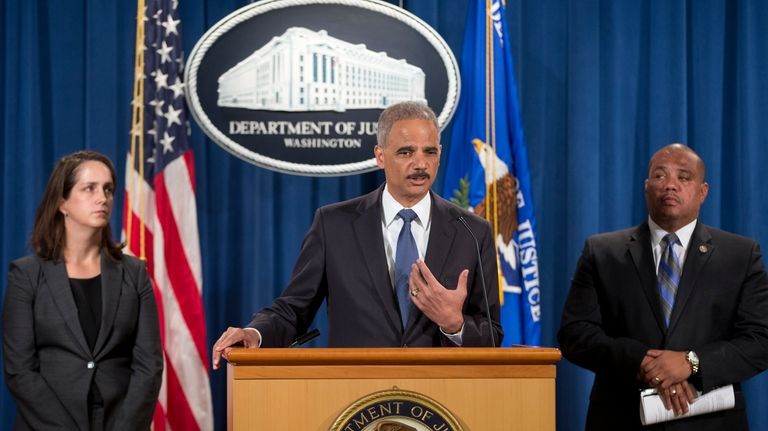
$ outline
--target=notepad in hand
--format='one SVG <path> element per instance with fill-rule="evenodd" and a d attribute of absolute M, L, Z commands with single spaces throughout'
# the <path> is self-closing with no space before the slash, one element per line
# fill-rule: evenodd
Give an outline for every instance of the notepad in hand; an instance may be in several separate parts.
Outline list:
<path fill-rule="evenodd" d="M 662 399 L 655 388 L 643 390 L 640 394 L 640 417 L 642 425 L 647 425 L 715 412 L 734 408 L 735 404 L 735 399 L 733 385 L 730 385 L 718 388 L 704 394 L 697 392 L 697 396 L 693 403 L 689 404 L 689 409 L 687 413 L 675 416 L 674 411 L 665 409 Z"/>

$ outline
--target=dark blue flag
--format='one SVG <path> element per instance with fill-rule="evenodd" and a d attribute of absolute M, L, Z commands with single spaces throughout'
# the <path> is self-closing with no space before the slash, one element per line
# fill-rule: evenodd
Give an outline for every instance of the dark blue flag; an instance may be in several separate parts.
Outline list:
<path fill-rule="evenodd" d="M 499 277 L 499 293 L 502 301 L 501 318 L 505 335 L 504 345 L 518 344 L 537 345 L 541 344 L 541 299 L 531 184 L 504 7 L 501 0 L 472 0 L 469 4 L 461 63 L 462 91 L 460 102 L 455 116 L 449 150 L 443 195 L 452 199 L 458 205 L 468 208 L 489 221 L 496 237 Z"/>

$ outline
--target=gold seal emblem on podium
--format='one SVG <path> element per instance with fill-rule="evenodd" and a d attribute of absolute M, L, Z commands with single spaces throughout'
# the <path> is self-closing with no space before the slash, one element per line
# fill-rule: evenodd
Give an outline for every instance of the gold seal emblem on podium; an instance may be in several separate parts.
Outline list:
<path fill-rule="evenodd" d="M 375 392 L 355 401 L 342 412 L 330 427 L 329 431 L 465 431 L 460 422 L 446 407 L 433 399 L 423 394 L 394 387 L 394 389 Z"/>

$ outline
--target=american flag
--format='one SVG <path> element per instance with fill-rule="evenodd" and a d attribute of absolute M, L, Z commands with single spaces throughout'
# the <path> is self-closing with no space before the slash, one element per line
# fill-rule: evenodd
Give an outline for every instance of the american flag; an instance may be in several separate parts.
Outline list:
<path fill-rule="evenodd" d="M 163 382 L 153 424 L 154 430 L 212 430 L 213 421 L 204 312 L 202 301 L 202 274 L 196 209 L 194 160 L 189 138 L 189 128 L 184 95 L 182 42 L 176 0 L 138 0 L 137 13 L 136 53 L 131 143 L 127 157 L 123 233 L 128 252 L 146 260 L 149 272 L 153 280 L 159 312 L 165 359 Z"/>

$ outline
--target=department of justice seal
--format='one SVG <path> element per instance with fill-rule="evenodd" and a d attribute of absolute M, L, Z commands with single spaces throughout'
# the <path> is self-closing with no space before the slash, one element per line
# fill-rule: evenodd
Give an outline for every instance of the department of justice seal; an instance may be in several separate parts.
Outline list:
<path fill-rule="evenodd" d="M 215 142 L 237 157 L 262 167 L 286 173 L 311 176 L 351 175 L 378 169 L 373 155 L 378 117 L 383 109 L 401 101 L 417 101 L 428 105 L 437 113 L 440 129 L 444 128 L 456 109 L 460 88 L 459 69 L 449 46 L 434 29 L 410 12 L 380 0 L 263 0 L 241 8 L 218 22 L 203 35 L 194 48 L 185 69 L 186 94 L 191 113 L 204 132 Z"/>
<path fill-rule="evenodd" d="M 341 413 L 331 426 L 329 431 L 465 431 L 460 422 L 446 407 L 422 393 L 394 388 L 393 389 L 376 392 L 368 395 L 354 402 Z"/>

